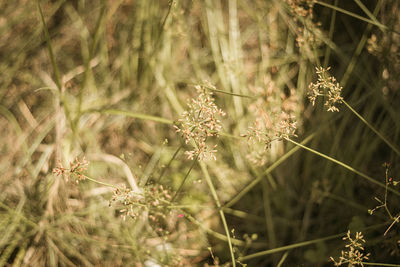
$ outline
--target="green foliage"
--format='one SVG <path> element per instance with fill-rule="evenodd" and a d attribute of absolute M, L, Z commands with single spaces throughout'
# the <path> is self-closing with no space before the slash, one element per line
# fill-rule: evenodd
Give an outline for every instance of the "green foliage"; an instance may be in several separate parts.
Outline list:
<path fill-rule="evenodd" d="M 247 266 L 332 266 L 331 256 L 335 264 L 397 266 L 399 255 L 399 197 L 400 89 L 400 3 L 396 1 L 205 0 L 197 1 L 169 0 L 94 1 L 74 0 L 36 1 L 0 1 L 0 211 L 0 266 Z"/>

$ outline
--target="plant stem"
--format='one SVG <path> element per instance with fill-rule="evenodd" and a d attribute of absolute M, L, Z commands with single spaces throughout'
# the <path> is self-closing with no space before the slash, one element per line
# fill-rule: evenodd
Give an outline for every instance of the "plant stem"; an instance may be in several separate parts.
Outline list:
<path fill-rule="evenodd" d="M 397 148 L 388 140 L 377 130 L 367 121 L 356 111 L 344 100 L 343 101 L 343 102 L 346 106 L 348 108 L 365 124 L 376 134 L 395 152 L 399 157 L 400 155 L 400 150 Z"/>
<path fill-rule="evenodd" d="M 228 240 L 227 236 L 215 231 L 211 229 L 206 227 L 204 223 L 202 223 L 188 213 L 184 212 L 185 213 L 185 217 L 191 222 L 199 227 L 210 235 L 214 237 L 223 241 L 228 241 Z M 241 240 L 237 239 L 231 239 L 232 243 L 237 246 L 245 246 L 245 242 Z"/>
<path fill-rule="evenodd" d="M 363 173 L 344 163 L 340 161 L 326 155 L 315 150 L 305 146 L 290 139 L 290 138 L 286 138 L 284 139 L 298 146 L 315 154 L 335 163 L 353 172 L 367 180 L 381 187 L 385 188 L 387 187 L 383 184 L 377 181 L 371 177 Z M 390 191 L 399 196 L 400 196 L 400 193 L 390 188 L 389 189 Z"/>
<path fill-rule="evenodd" d="M 283 251 L 290 250 L 296 248 L 307 246 L 321 242 L 330 240 L 345 236 L 347 234 L 345 233 L 341 233 L 339 234 L 333 235 L 326 237 L 316 239 L 297 243 L 289 245 L 263 251 L 262 251 L 238 258 L 239 261 L 244 261 L 248 260 L 262 256 L 272 254 Z M 372 225 L 361 230 L 368 230 L 381 227 L 386 225 L 389 223 L 381 223 L 383 224 Z"/>
<path fill-rule="evenodd" d="M 157 180 L 157 183 L 159 183 L 164 175 L 167 169 L 169 169 L 170 166 L 172 162 L 176 157 L 179 152 L 183 147 L 183 144 L 181 144 L 177 149 L 168 163 L 166 167 L 164 167 L 160 174 L 160 175 Z"/>
<path fill-rule="evenodd" d="M 233 206 L 236 203 L 246 194 L 263 179 L 265 174 L 269 174 L 271 172 L 292 155 L 297 151 L 300 150 L 296 147 L 294 148 L 293 148 L 281 157 L 266 169 L 264 173 L 259 176 L 255 179 L 241 191 L 232 199 L 222 207 L 226 208 Z M 305 144 L 311 140 L 312 140 L 315 135 L 316 134 L 312 134 L 306 138 L 301 143 Z"/>
<path fill-rule="evenodd" d="M 332 9 L 342 13 L 366 22 L 379 27 L 383 32 L 383 30 L 387 30 L 398 33 L 397 32 L 396 30 L 390 29 L 385 25 L 382 24 L 361 16 L 354 13 L 338 7 L 324 2 L 318 1 L 315 2 L 315 3 Z"/>
<path fill-rule="evenodd" d="M 186 174 L 182 182 L 177 190 L 171 200 L 172 203 L 181 190 L 190 173 L 197 161 L 199 156 L 199 154 L 197 154 L 195 159 L 194 159 L 192 164 L 190 168 Z"/>
<path fill-rule="evenodd" d="M 83 92 L 86 88 L 88 80 L 90 68 L 90 62 L 94 56 L 98 41 L 101 29 L 101 25 L 106 13 L 106 6 L 107 6 L 105 1 L 103 1 L 99 16 L 96 23 L 93 39 L 91 46 L 88 52 L 89 52 L 88 58 L 86 58 L 84 66 L 85 69 L 82 83 L 78 96 L 78 109 L 77 107 L 78 115 L 77 114 L 76 119 L 75 123 L 77 123 L 80 118 L 82 110 L 82 106 Z"/>
<path fill-rule="evenodd" d="M 215 202 L 219 211 L 220 216 L 223 224 L 228 242 L 228 246 L 229 246 L 232 263 L 232 267 L 236 267 L 236 263 L 232 245 L 232 243 L 229 230 L 224 213 L 222 208 L 217 194 L 212 182 L 206 166 L 203 162 L 200 162 L 200 165 L 205 177 L 207 183 L 209 187 Z"/>
<path fill-rule="evenodd" d="M 61 104 L 64 108 L 66 117 L 70 125 L 73 132 L 75 132 L 75 124 L 74 124 L 70 114 L 71 114 L 68 106 L 65 100 L 64 93 L 62 89 L 62 83 L 59 69 L 56 63 L 56 62 L 51 42 L 50 37 L 47 26 L 40 4 L 39 0 L 37 3 L 45 35 L 46 42 L 48 49 L 51 62 L 54 73 L 54 77 L 55 83 L 59 92 L 60 102 Z"/>
<path fill-rule="evenodd" d="M 55 82 L 60 92 L 61 92 L 62 84 L 60 76 L 59 70 L 56 64 L 54 55 L 52 47 L 50 40 L 50 37 L 45 20 L 42 10 L 41 5 L 40 7 L 40 3 L 38 0 L 38 7 L 41 19 L 43 25 L 43 29 L 45 34 L 45 37 L 49 53 L 51 62 L 53 69 L 55 77 Z"/>
<path fill-rule="evenodd" d="M 376 263 L 362 262 L 363 265 L 376 266 L 382 266 L 399 267 L 400 265 L 400 264 L 396 264 L 382 263 Z"/>
<path fill-rule="evenodd" d="M 103 185 L 114 188 L 119 189 L 120 189 L 119 187 L 112 184 L 107 183 L 103 182 L 97 180 L 87 176 L 80 173 L 79 174 L 83 175 L 84 178 L 88 180 L 98 184 Z"/>
<path fill-rule="evenodd" d="M 114 109 L 103 109 L 105 110 L 99 109 L 100 110 L 95 109 L 93 110 L 89 110 L 82 112 L 85 113 L 89 113 L 98 112 L 103 114 L 116 115 L 120 115 L 139 119 L 153 121 L 165 124 L 173 124 L 173 121 L 165 118 L 155 116 L 127 111 Z"/>

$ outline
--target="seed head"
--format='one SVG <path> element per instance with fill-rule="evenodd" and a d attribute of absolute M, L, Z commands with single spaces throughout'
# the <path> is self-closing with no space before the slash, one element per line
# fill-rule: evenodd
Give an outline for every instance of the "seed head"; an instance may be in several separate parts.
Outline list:
<path fill-rule="evenodd" d="M 309 84 L 309 88 L 308 97 L 313 106 L 315 103 L 317 96 L 325 96 L 328 98 L 324 104 L 327 108 L 328 111 L 335 112 L 339 111 L 337 105 L 343 102 L 343 98 L 341 96 L 342 87 L 339 84 L 334 77 L 330 76 L 328 72 L 330 68 L 325 69 L 322 67 L 316 67 L 316 71 L 318 78 L 317 82 Z"/>
<path fill-rule="evenodd" d="M 330 257 L 331 261 L 333 261 L 335 266 L 339 266 L 347 263 L 350 267 L 361 265 L 359 266 L 364 266 L 363 261 L 367 260 L 370 255 L 370 253 L 369 253 L 365 255 L 363 253 L 364 248 L 363 245 L 365 242 L 364 238 L 361 232 L 356 232 L 356 234 L 354 240 L 351 236 L 350 229 L 347 233 L 346 237 L 343 237 L 343 240 L 348 240 L 348 244 L 345 245 L 346 251 L 342 251 L 338 261 L 337 261 L 332 257 Z"/>
<path fill-rule="evenodd" d="M 177 125 L 173 125 L 177 132 L 184 138 L 186 145 L 190 142 L 194 142 L 194 148 L 186 152 L 187 157 L 192 160 L 197 157 L 199 160 L 216 159 L 215 154 L 217 152 L 216 145 L 211 147 L 207 144 L 207 140 L 211 137 L 218 137 L 222 128 L 221 121 L 217 118 L 220 116 L 225 116 L 225 112 L 218 108 L 214 102 L 213 93 L 206 88 L 216 88 L 211 85 L 203 86 L 197 85 L 196 88 L 198 94 L 197 98 L 191 100 L 188 104 L 188 110 L 184 112 L 179 120 Z"/>
<path fill-rule="evenodd" d="M 88 160 L 87 162 L 84 156 L 80 161 L 77 157 L 73 162 L 70 162 L 70 167 L 68 168 L 64 168 L 60 160 L 58 163 L 58 166 L 53 169 L 53 173 L 57 176 L 62 176 L 67 180 L 65 181 L 73 180 L 77 185 L 80 181 L 85 179 L 85 175 L 82 173 L 87 170 L 87 167 L 89 163 Z"/>

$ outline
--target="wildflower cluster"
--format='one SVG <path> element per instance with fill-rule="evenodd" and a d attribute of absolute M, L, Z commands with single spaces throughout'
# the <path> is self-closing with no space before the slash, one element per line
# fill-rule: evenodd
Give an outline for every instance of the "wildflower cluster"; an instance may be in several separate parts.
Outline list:
<path fill-rule="evenodd" d="M 339 84 L 334 77 L 330 76 L 328 72 L 330 68 L 325 69 L 322 67 L 317 67 L 316 72 L 318 76 L 318 79 L 316 83 L 310 83 L 309 88 L 308 97 L 312 104 L 315 105 L 316 98 L 319 96 L 325 96 L 328 98 L 324 104 L 328 108 L 327 111 L 337 112 L 340 110 L 336 106 L 344 101 L 341 95 L 342 88 Z"/>
<path fill-rule="evenodd" d="M 350 229 L 347 233 L 346 237 L 343 237 L 343 240 L 348 240 L 348 244 L 344 246 L 349 250 L 345 251 L 342 251 L 338 261 L 335 261 L 335 259 L 331 257 L 330 259 L 334 262 L 335 266 L 339 266 L 343 264 L 348 264 L 349 267 L 352 267 L 357 265 L 364 266 L 363 261 L 368 259 L 370 253 L 364 255 L 363 252 L 364 249 L 363 244 L 365 241 L 361 232 L 356 232 L 356 235 L 354 239 L 351 236 Z"/>
<path fill-rule="evenodd" d="M 262 165 L 266 163 L 266 150 L 271 147 L 271 143 L 276 140 L 281 140 L 295 135 L 296 129 L 296 123 L 294 114 L 297 106 L 296 92 L 291 91 L 289 96 L 281 92 L 281 90 L 275 86 L 274 81 L 269 81 L 265 88 L 252 88 L 252 89 L 257 97 L 255 101 L 249 106 L 249 110 L 253 115 L 255 119 L 252 125 L 248 127 L 246 134 L 242 134 L 242 136 L 247 138 L 249 145 L 252 145 L 251 151 L 248 157 L 250 161 L 258 165 Z M 262 143 L 263 147 L 259 149 L 256 147 L 257 143 Z"/>
<path fill-rule="evenodd" d="M 71 180 L 78 184 L 80 180 L 85 180 L 85 175 L 83 175 L 83 172 L 87 170 L 87 167 L 89 163 L 88 160 L 87 162 L 84 156 L 81 161 L 77 158 L 72 162 L 70 162 L 70 167 L 68 168 L 64 168 L 60 160 L 56 168 L 53 169 L 53 173 L 57 176 L 63 176 L 66 180 L 67 181 Z"/>
<path fill-rule="evenodd" d="M 215 88 L 211 85 L 203 86 L 197 85 L 196 88 L 198 95 L 197 99 L 193 99 L 188 104 L 188 110 L 183 113 L 178 125 L 175 125 L 176 132 L 179 132 L 185 140 L 186 144 L 193 141 L 195 147 L 191 150 L 185 152 L 188 158 L 192 160 L 197 157 L 199 160 L 216 159 L 215 154 L 217 152 L 216 145 L 210 147 L 207 143 L 207 139 L 213 136 L 218 137 L 222 127 L 220 121 L 216 116 L 225 116 L 225 112 L 218 108 L 214 102 L 213 93 L 206 88 L 209 87 Z"/>
<path fill-rule="evenodd" d="M 308 17 L 312 18 L 313 8 L 314 2 L 316 1 L 312 0 L 287 0 L 287 2 L 292 12 L 299 16 L 304 17 Z"/>
<path fill-rule="evenodd" d="M 302 48 L 306 44 L 313 46 L 317 46 L 321 44 L 321 40 L 317 36 L 322 34 L 320 28 L 320 23 L 313 23 L 313 8 L 316 0 L 285 0 L 289 6 L 289 10 L 294 19 L 297 24 L 296 30 L 297 38 L 296 36 L 297 45 Z"/>
<path fill-rule="evenodd" d="M 382 87 L 381 90 L 383 95 L 389 100 L 394 96 L 398 94 L 398 89 L 400 86 L 400 82 L 398 78 L 400 74 L 400 37 L 398 33 L 400 30 L 400 26 L 399 5 L 392 5 L 391 8 L 387 7 L 385 20 L 393 25 L 394 32 L 385 32 L 377 31 L 371 35 L 367 42 L 367 49 L 369 53 L 376 57 L 379 63 L 380 75 Z"/>
<path fill-rule="evenodd" d="M 126 217 L 136 218 L 145 212 L 148 212 L 148 217 L 151 222 L 156 223 L 166 219 L 166 214 L 169 214 L 166 211 L 170 205 L 171 200 L 172 198 L 168 190 L 161 185 L 150 185 L 145 187 L 142 193 L 135 192 L 131 189 L 124 187 L 119 188 L 115 189 L 112 199 L 110 201 L 110 206 L 115 202 L 123 207 L 119 210 L 124 220 L 126 219 Z"/>
<path fill-rule="evenodd" d="M 377 38 L 378 37 L 374 34 L 372 34 L 370 38 L 367 41 L 367 49 L 369 53 L 375 56 L 379 55 L 381 48 L 378 43 Z"/>
<path fill-rule="evenodd" d="M 287 138 L 291 136 L 295 136 L 296 127 L 296 123 L 295 118 L 287 113 L 282 111 L 280 114 L 272 114 L 273 117 L 277 118 L 276 122 L 272 122 L 268 117 L 260 118 L 256 118 L 254 125 L 249 127 L 246 134 L 242 135 L 243 137 L 247 137 L 249 141 L 255 140 L 259 142 L 263 142 L 266 146 L 265 147 L 266 150 L 274 140 L 281 140 Z"/>

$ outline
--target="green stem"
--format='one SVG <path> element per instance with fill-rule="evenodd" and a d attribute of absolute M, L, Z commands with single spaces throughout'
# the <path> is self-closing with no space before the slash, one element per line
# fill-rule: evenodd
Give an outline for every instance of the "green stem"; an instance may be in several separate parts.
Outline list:
<path fill-rule="evenodd" d="M 356 3 L 364 12 L 369 18 L 377 24 L 379 24 L 379 22 L 374 15 L 375 14 L 372 14 L 364 4 L 359 0 L 354 0 L 355 3 L 356 1 Z"/>
<path fill-rule="evenodd" d="M 378 266 L 388 266 L 399 267 L 400 265 L 400 264 L 396 264 L 382 263 L 376 263 L 362 262 L 363 265 Z"/>
<path fill-rule="evenodd" d="M 223 225 L 226 235 L 230 252 L 233 267 L 236 267 L 236 263 L 232 245 L 232 243 L 228 226 L 226 220 L 225 215 L 222 208 L 217 194 L 214 186 L 212 182 L 206 166 L 203 162 L 200 162 L 200 165 L 205 177 L 207 183 L 209 187 L 213 197 L 218 209 L 219 209 L 219 212 Z"/>
<path fill-rule="evenodd" d="M 208 90 L 220 93 L 229 95 L 239 97 L 254 99 L 257 97 L 254 96 L 246 95 L 242 94 L 234 93 L 221 90 L 211 87 L 204 85 L 200 85 L 203 87 L 208 89 Z"/>
<path fill-rule="evenodd" d="M 341 233 L 339 234 L 333 235 L 326 237 L 302 242 L 281 247 L 267 250 L 248 255 L 241 257 L 238 258 L 239 261 L 244 261 L 263 256 L 276 253 L 278 252 L 290 250 L 296 248 L 307 246 L 321 242 L 330 240 L 345 236 L 346 236 L 346 233 Z M 363 228 L 362 230 L 368 230 L 378 228 L 387 225 L 387 223 L 381 223 L 383 224 L 379 224 Z"/>
<path fill-rule="evenodd" d="M 289 253 L 290 252 L 286 251 L 279 262 L 277 266 L 277 267 L 281 267 L 282 265 L 286 259 Z"/>
<path fill-rule="evenodd" d="M 336 10 L 332 10 L 332 14 L 330 24 L 329 34 L 329 38 L 331 41 L 333 37 L 334 27 L 336 19 Z M 324 65 L 322 65 L 326 68 L 328 65 L 331 52 L 331 47 L 327 46 L 325 52 L 324 61 Z M 335 6 L 337 6 L 338 0 L 335 0 L 334 5 Z"/>
<path fill-rule="evenodd" d="M 335 239 L 341 237 L 345 235 L 345 233 L 340 233 L 342 234 L 338 234 L 322 238 L 306 241 L 281 247 L 259 252 L 238 258 L 239 261 L 244 261 L 248 260 L 262 256 L 272 254 L 283 251 L 290 250 L 296 248 L 302 247 L 314 244 L 321 242 L 330 240 Z"/>
<path fill-rule="evenodd" d="M 186 218 L 191 222 L 199 227 L 210 235 L 214 237 L 223 241 L 228 241 L 228 240 L 227 236 L 215 231 L 211 229 L 206 227 L 205 224 L 199 221 L 189 214 L 183 211 L 182 211 L 185 215 Z M 244 246 L 245 244 L 246 243 L 241 240 L 237 239 L 232 239 L 232 243 L 237 246 Z"/>
<path fill-rule="evenodd" d="M 281 157 L 265 170 L 265 172 L 261 175 L 256 178 L 239 193 L 236 196 L 223 206 L 225 208 L 231 207 L 232 206 L 236 203 L 254 187 L 263 179 L 265 174 L 269 174 L 271 172 L 292 155 L 297 151 L 300 149 L 296 147 L 294 148 L 293 148 Z M 303 144 L 305 144 L 309 142 L 315 135 L 316 134 L 311 134 L 311 135 L 304 139 L 302 143 Z"/>
<path fill-rule="evenodd" d="M 50 40 L 50 37 L 45 20 L 40 4 L 39 0 L 38 3 L 38 7 L 42 22 L 46 40 L 47 46 L 49 51 L 50 59 L 52 64 L 55 77 L 55 82 L 59 90 L 61 91 L 62 85 L 62 84 L 58 68 L 56 64 L 54 55 L 52 47 Z"/>
<path fill-rule="evenodd" d="M 199 154 L 197 154 L 195 159 L 194 159 L 192 164 L 190 168 L 186 174 L 182 182 L 177 190 L 171 200 L 172 203 L 176 197 L 179 193 L 183 187 L 184 184 L 186 180 L 197 161 L 199 156 Z"/>
<path fill-rule="evenodd" d="M 400 150 L 397 148 L 387 139 L 377 130 L 366 120 L 356 111 L 344 100 L 343 101 L 343 102 L 346 106 L 349 109 L 365 124 L 377 135 L 398 155 L 400 156 Z"/>
<path fill-rule="evenodd" d="M 140 113 L 136 113 L 128 111 L 115 109 L 89 109 L 82 112 L 83 113 L 92 113 L 97 112 L 103 114 L 114 115 L 118 115 L 125 116 L 138 119 L 152 121 L 164 124 L 174 124 L 174 121 L 166 118 L 156 116 L 148 115 Z M 220 132 L 218 134 L 225 137 L 237 139 L 242 139 L 242 137 L 239 137 L 228 133 Z"/>
<path fill-rule="evenodd" d="M 290 139 L 290 138 L 286 138 L 284 139 L 298 146 L 315 154 L 335 163 L 353 172 L 367 180 L 381 187 L 385 188 L 387 187 L 383 184 L 377 181 L 371 177 L 363 173 L 344 163 L 326 155 L 315 150 L 305 146 Z M 400 196 L 400 193 L 390 188 L 389 189 L 390 191 L 399 196 Z"/>
<path fill-rule="evenodd" d="M 62 91 L 62 83 L 60 73 L 58 67 L 56 63 L 54 54 L 53 49 L 51 43 L 50 37 L 45 19 L 40 4 L 39 0 L 38 2 L 38 7 L 45 35 L 46 42 L 48 49 L 51 62 L 53 68 L 54 74 L 55 83 L 60 94 L 60 101 L 65 110 L 65 114 L 73 132 L 75 132 L 75 125 L 72 120 L 71 118 L 69 109 L 67 104 L 65 100 L 64 94 Z"/>
<path fill-rule="evenodd" d="M 271 248 L 272 247 L 276 247 L 276 237 L 275 232 L 276 234 L 271 208 L 271 203 L 269 194 L 270 194 L 268 190 L 267 183 L 265 180 L 262 180 L 263 197 L 264 205 L 265 223 L 267 232 L 268 240 Z"/>
<path fill-rule="evenodd" d="M 166 167 L 162 170 L 160 175 L 157 180 L 157 183 L 159 183 L 164 175 L 166 171 L 170 167 L 172 162 L 176 157 L 179 152 L 183 147 L 183 144 L 181 144 L 177 149 L 168 163 Z"/>
<path fill-rule="evenodd" d="M 148 120 L 165 124 L 173 124 L 173 121 L 165 118 L 149 115 L 127 111 L 114 109 L 98 110 L 100 109 L 90 109 L 92 110 L 87 110 L 82 113 L 89 113 L 98 112 L 103 114 L 116 115 L 120 115 L 135 118 L 144 120 Z"/>
<path fill-rule="evenodd" d="M 387 198 L 388 192 L 387 194 L 389 182 L 388 179 L 388 168 L 386 165 L 385 178 L 385 184 L 386 184 L 384 200 L 384 206 L 386 211 L 391 219 L 393 219 L 393 217 L 391 213 L 388 208 L 387 203 Z"/>
<path fill-rule="evenodd" d="M 350 16 L 366 22 L 377 26 L 383 31 L 383 30 L 387 30 L 398 33 L 392 29 L 390 29 L 386 26 L 378 22 L 376 22 L 367 18 L 363 17 L 351 12 L 333 5 L 324 2 L 318 1 L 315 2 L 315 3 L 332 9 Z"/>
<path fill-rule="evenodd" d="M 95 53 L 95 51 L 97 47 L 101 27 L 100 27 L 104 17 L 106 9 L 106 5 L 107 6 L 105 1 L 103 1 L 99 16 L 96 23 L 93 39 L 91 46 L 89 50 L 89 54 L 88 57 L 85 62 L 85 68 L 82 85 L 79 91 L 78 100 L 78 114 L 76 117 L 76 124 L 79 119 L 81 115 L 82 109 L 82 104 L 83 92 L 86 88 L 88 80 L 89 74 L 90 62 L 92 59 Z"/>
<path fill-rule="evenodd" d="M 81 175 L 86 179 L 95 183 L 106 186 L 118 189 L 122 189 L 112 184 L 107 183 L 99 181 L 93 178 L 87 176 L 80 173 L 79 174 Z"/>

